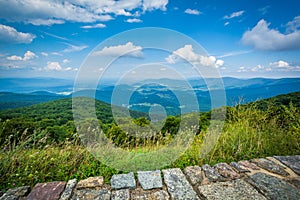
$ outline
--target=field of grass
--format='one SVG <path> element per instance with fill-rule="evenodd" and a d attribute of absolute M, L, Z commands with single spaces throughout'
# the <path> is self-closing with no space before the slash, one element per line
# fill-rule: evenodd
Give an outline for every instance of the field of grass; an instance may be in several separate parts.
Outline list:
<path fill-rule="evenodd" d="M 187 166 L 208 164 L 213 165 L 219 162 L 229 162 L 247 159 L 277 155 L 291 155 L 300 154 L 300 108 L 292 106 L 294 104 L 272 106 L 272 104 L 261 109 L 258 104 L 250 104 L 246 106 L 239 105 L 235 107 L 227 107 L 226 120 L 222 131 L 219 136 L 217 142 L 205 156 L 201 156 L 204 150 L 204 142 L 208 137 L 209 131 L 204 126 L 195 137 L 193 142 L 187 150 L 174 162 L 163 168 L 178 167 L 182 169 Z M 92 176 L 104 176 L 106 183 L 114 173 L 123 173 L 105 165 L 93 157 L 80 143 L 77 137 L 60 142 L 55 142 L 49 143 L 48 135 L 43 133 L 43 129 L 39 131 L 42 133 L 36 133 L 39 137 L 35 136 L 25 137 L 16 144 L 10 140 L 6 140 L 0 151 L 0 190 L 5 191 L 9 188 L 25 185 L 33 186 L 39 182 L 43 182 L 63 180 L 68 180 L 76 177 L 79 180 Z M 162 137 L 138 146 L 134 145 L 123 149 L 139 152 L 146 152 L 162 146 L 172 139 L 169 135 L 167 139 Z M 2 126 L 2 130 L 6 127 Z"/>

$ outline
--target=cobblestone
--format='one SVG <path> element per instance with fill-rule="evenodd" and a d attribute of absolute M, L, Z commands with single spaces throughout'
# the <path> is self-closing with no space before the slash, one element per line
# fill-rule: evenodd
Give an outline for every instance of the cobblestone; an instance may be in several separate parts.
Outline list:
<path fill-rule="evenodd" d="M 118 174 L 113 176 L 110 181 L 112 186 L 104 184 L 104 180 L 102 176 L 92 177 L 82 180 L 77 183 L 77 179 L 69 180 L 67 183 L 62 181 L 43 183 L 38 183 L 31 191 L 29 186 L 19 187 L 7 190 L 0 198 L 0 200 L 70 200 L 92 200 L 97 199 L 110 200 L 128 200 L 132 199 L 143 200 L 180 200 L 217 199 L 284 199 L 300 199 L 300 155 L 296 156 L 281 156 L 267 157 L 267 159 L 252 159 L 251 162 L 247 161 L 232 162 L 230 165 L 226 163 L 219 163 L 212 167 L 208 165 L 186 167 L 183 172 L 177 168 L 162 170 L 164 179 L 162 179 L 160 170 L 152 171 L 141 171 L 137 172 L 137 176 L 138 186 L 136 183 L 133 172 L 126 174 Z"/>

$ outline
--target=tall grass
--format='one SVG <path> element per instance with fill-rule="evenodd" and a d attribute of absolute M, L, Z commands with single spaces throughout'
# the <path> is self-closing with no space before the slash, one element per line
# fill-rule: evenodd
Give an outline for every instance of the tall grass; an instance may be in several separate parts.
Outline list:
<path fill-rule="evenodd" d="M 195 137 L 193 142 L 189 148 L 173 163 L 166 167 L 178 167 L 183 168 L 190 165 L 202 165 L 206 163 L 213 165 L 219 162 L 228 162 L 259 157 L 263 157 L 277 155 L 291 155 L 300 154 L 300 109 L 294 107 L 290 104 L 289 106 L 271 106 L 263 110 L 257 109 L 255 105 L 249 106 L 238 106 L 234 108 L 227 108 L 227 118 L 222 132 L 216 144 L 212 149 L 205 157 L 201 157 L 201 153 L 203 149 L 203 142 L 206 136 L 207 132 L 203 130 Z M 96 159 L 82 146 L 77 142 L 65 142 L 62 144 L 43 145 L 29 148 L 25 145 L 26 140 L 18 146 L 10 149 L 4 149 L 0 150 L 0 189 L 4 191 L 9 188 L 25 185 L 33 186 L 39 182 L 44 182 L 62 180 L 68 180 L 73 178 L 82 179 L 92 176 L 104 176 L 106 183 L 112 175 L 119 172 L 105 165 Z M 148 144 L 155 145 L 154 150 L 164 145 L 166 141 L 159 142 L 158 136 L 154 142 L 145 140 L 143 145 L 129 150 L 139 152 L 143 152 L 151 150 Z"/>

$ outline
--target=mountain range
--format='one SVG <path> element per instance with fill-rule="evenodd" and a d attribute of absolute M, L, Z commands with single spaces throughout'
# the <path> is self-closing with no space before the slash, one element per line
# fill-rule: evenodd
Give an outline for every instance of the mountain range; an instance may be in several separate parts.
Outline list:
<path fill-rule="evenodd" d="M 211 104 L 211 95 L 224 89 L 226 96 L 226 105 L 233 106 L 239 103 L 245 103 L 267 98 L 282 94 L 300 91 L 300 78 L 290 78 L 274 79 L 262 78 L 240 79 L 229 77 L 219 79 L 215 78 L 203 79 L 177 80 L 169 79 L 145 80 L 138 83 L 127 83 L 120 85 L 115 85 L 108 80 L 105 85 L 99 85 L 96 90 L 92 89 L 78 90 L 73 93 L 73 82 L 69 80 L 49 78 L 4 78 L 0 79 L 1 88 L 0 89 L 0 110 L 21 107 L 68 97 L 77 96 L 81 96 L 92 97 L 98 100 L 111 104 L 128 108 L 134 110 L 148 113 L 150 109 L 160 111 L 162 105 L 168 115 L 176 115 L 182 113 L 192 112 L 196 110 L 192 96 L 194 94 L 198 101 L 200 111 L 207 111 L 213 108 Z M 222 106 L 221 103 L 213 106 L 216 107 Z M 180 102 L 184 98 L 184 103 Z M 218 84 L 223 82 L 223 85 Z"/>

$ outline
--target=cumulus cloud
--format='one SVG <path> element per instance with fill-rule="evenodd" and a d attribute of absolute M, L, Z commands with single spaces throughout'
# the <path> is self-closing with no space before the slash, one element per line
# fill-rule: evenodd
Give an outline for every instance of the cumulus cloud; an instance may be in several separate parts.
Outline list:
<path fill-rule="evenodd" d="M 283 60 L 279 60 L 279 61 L 269 63 L 269 65 L 270 69 L 280 71 L 300 71 L 300 66 L 298 65 L 292 64 L 288 62 Z"/>
<path fill-rule="evenodd" d="M 26 44 L 31 43 L 36 36 L 32 34 L 28 33 L 18 32 L 15 28 L 8 26 L 0 24 L 0 42 L 7 43 L 12 43 L 16 44 L 20 43 L 24 43 Z"/>
<path fill-rule="evenodd" d="M 252 68 L 251 69 L 252 72 L 255 72 L 260 71 L 264 69 L 264 66 L 260 65 L 258 65 Z"/>
<path fill-rule="evenodd" d="M 168 0 L 143 0 L 143 10 L 145 11 L 149 10 L 150 11 L 158 9 L 165 11 L 166 9 L 166 5 L 168 4 Z"/>
<path fill-rule="evenodd" d="M 103 1 L 95 0 L 90 1 L 78 0 L 45 0 L 41 1 L 31 0 L 26 0 L 22 1 L 18 0 L 11 0 L 9 1 L 0 1 L 0 18 L 6 19 L 8 21 L 30 23 L 34 25 L 48 25 L 65 23 L 65 21 L 90 23 L 113 20 L 113 16 L 123 15 L 124 16 L 134 16 L 137 12 L 139 13 L 159 9 L 165 11 L 168 0 L 118 0 L 107 0 Z"/>
<path fill-rule="evenodd" d="M 292 64 L 288 62 L 283 60 L 278 60 L 280 61 L 270 62 L 268 66 L 266 66 L 260 65 L 260 64 L 253 67 L 251 67 L 245 68 L 247 67 L 242 66 L 236 71 L 238 72 L 271 72 L 271 71 L 275 72 L 286 71 L 284 72 L 291 71 L 289 72 L 296 71 L 300 71 L 300 66 L 298 65 Z"/>
<path fill-rule="evenodd" d="M 18 61 L 27 61 L 32 59 L 38 57 L 36 54 L 30 51 L 27 51 L 24 55 L 23 57 L 14 55 L 7 57 L 7 60 Z"/>
<path fill-rule="evenodd" d="M 24 59 L 20 56 L 13 55 L 8 57 L 7 56 L 7 60 L 20 61 Z"/>
<path fill-rule="evenodd" d="M 54 62 L 48 61 L 47 64 L 48 65 L 44 68 L 43 69 L 39 69 L 41 72 L 41 70 L 50 71 L 77 71 L 77 68 L 74 68 L 74 69 L 70 67 L 64 68 L 63 68 L 59 62 Z"/>
<path fill-rule="evenodd" d="M 25 61 L 30 60 L 38 56 L 34 53 L 30 51 L 27 51 L 24 55 L 23 61 L 24 60 Z"/>
<path fill-rule="evenodd" d="M 287 23 L 287 32 L 290 33 L 296 31 L 300 28 L 300 16 L 295 16 L 293 20 Z"/>
<path fill-rule="evenodd" d="M 247 69 L 243 66 L 239 67 L 239 68 L 237 72 L 247 72 Z"/>
<path fill-rule="evenodd" d="M 93 55 L 98 56 L 96 55 L 105 56 L 120 56 L 137 57 L 141 57 L 143 56 L 142 51 L 142 47 L 140 46 L 136 46 L 131 42 L 129 42 L 124 45 L 120 45 L 114 46 L 104 47 L 102 50 L 94 52 Z"/>
<path fill-rule="evenodd" d="M 198 15 L 202 13 L 201 12 L 195 9 L 191 9 L 189 8 L 184 11 L 184 12 L 188 14 L 194 15 Z"/>
<path fill-rule="evenodd" d="M 47 62 L 47 65 L 45 69 L 51 71 L 61 71 L 62 69 L 61 65 L 57 62 L 49 62 L 51 61 Z"/>
<path fill-rule="evenodd" d="M 289 67 L 289 63 L 285 61 L 279 60 L 280 61 L 270 63 L 269 65 L 272 67 L 281 68 L 288 68 Z"/>
<path fill-rule="evenodd" d="M 270 23 L 267 22 L 263 19 L 258 22 L 256 26 L 250 30 L 246 31 L 243 35 L 241 40 L 243 44 L 247 45 L 252 46 L 256 49 L 263 50 L 279 51 L 288 50 L 299 50 L 300 48 L 300 30 L 295 30 L 292 32 L 285 34 L 279 32 L 278 30 L 269 28 Z M 292 30 L 291 27 L 295 28 L 296 26 L 298 29 L 298 20 L 297 16 L 294 20 L 288 23 L 289 30 Z"/>
<path fill-rule="evenodd" d="M 70 60 L 66 59 L 64 59 L 63 62 L 65 64 L 70 62 Z"/>
<path fill-rule="evenodd" d="M 243 15 L 245 11 L 243 10 L 235 12 L 234 12 L 229 15 L 224 16 L 223 18 L 226 19 L 230 19 L 238 17 Z"/>
<path fill-rule="evenodd" d="M 99 23 L 98 24 L 92 25 L 81 26 L 81 28 L 85 29 L 100 28 L 104 28 L 107 26 L 105 24 Z"/>
<path fill-rule="evenodd" d="M 216 59 L 216 57 L 212 56 L 205 56 L 197 54 L 194 51 L 192 45 L 185 45 L 185 46 L 176 50 L 172 52 L 173 53 L 166 58 L 165 59 L 166 61 L 171 64 L 174 64 L 180 61 L 180 59 L 184 59 L 194 65 L 200 65 L 210 67 L 220 68 L 219 67 L 224 65 L 224 61 L 222 60 Z"/>
<path fill-rule="evenodd" d="M 139 23 L 143 21 L 137 18 L 131 18 L 126 20 L 125 21 L 125 22 L 132 23 Z"/>

